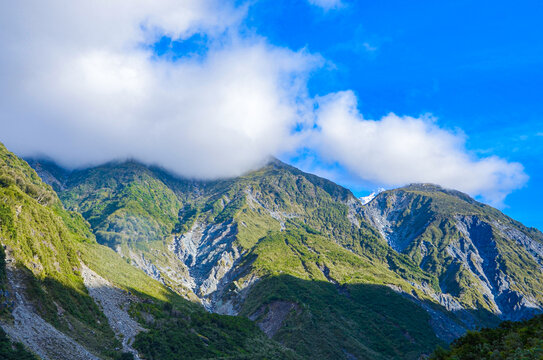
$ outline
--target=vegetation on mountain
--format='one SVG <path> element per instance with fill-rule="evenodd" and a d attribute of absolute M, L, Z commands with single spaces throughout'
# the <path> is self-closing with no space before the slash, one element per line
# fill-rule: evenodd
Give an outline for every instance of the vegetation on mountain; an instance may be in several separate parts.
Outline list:
<path fill-rule="evenodd" d="M 429 354 L 437 344 L 442 344 L 428 325 L 429 316 L 422 308 L 385 286 L 365 284 L 334 284 L 327 281 L 303 280 L 290 275 L 268 276 L 257 283 L 251 289 L 241 313 L 254 318 L 258 322 L 278 315 L 273 313 L 273 305 L 277 303 L 290 303 L 294 305 L 282 321 L 282 325 L 272 337 L 307 359 L 334 359 L 357 358 L 384 359 L 418 359 L 422 353 Z"/>
<path fill-rule="evenodd" d="M 119 244 L 129 242 L 144 242 L 161 239 L 170 233 L 176 222 L 181 204 L 176 195 L 161 181 L 155 177 L 153 172 L 147 168 L 134 162 L 119 163 L 112 163 L 99 167 L 72 173 L 64 185 L 71 191 L 60 193 L 62 201 L 67 208 L 81 213 L 89 222 L 99 242 L 114 247 Z"/>
<path fill-rule="evenodd" d="M 276 358 L 380 358 L 415 359 L 443 343 L 436 335 L 451 326 L 455 329 L 443 337 L 459 336 L 463 328 L 494 324 L 493 306 L 487 295 L 482 292 L 479 278 L 457 258 L 451 256 L 451 248 L 466 235 L 456 222 L 497 222 L 538 241 L 543 238 L 537 230 L 526 228 L 490 207 L 479 203 L 462 193 L 432 185 L 418 184 L 381 194 L 364 208 L 349 191 L 329 181 L 273 160 L 267 166 L 233 179 L 206 181 L 180 179 L 163 170 L 134 162 L 114 163 L 71 173 L 40 169 L 63 177 L 58 180 L 60 197 L 67 208 L 82 213 L 100 243 L 108 245 L 112 250 L 99 245 L 87 234 L 77 242 L 77 253 L 89 267 L 123 289 L 146 300 L 131 305 L 131 312 L 149 331 L 138 334 L 134 346 L 147 358 L 174 358 L 191 352 L 195 357 L 246 356 Z M 511 287 L 528 297 L 538 292 L 536 258 L 521 251 L 516 243 L 497 230 L 480 238 L 497 244 L 499 270 L 513 280 Z M 270 337 L 285 347 L 269 340 L 247 319 L 204 313 L 202 308 L 181 298 L 178 294 L 203 301 L 209 308 L 250 317 Z M 398 238 L 387 238 L 369 213 L 370 209 L 394 213 L 387 226 Z M 83 234 L 86 224 L 75 214 L 61 212 L 64 222 L 73 232 Z M 148 280 L 131 266 L 135 264 L 170 287 Z M 453 307 L 464 306 L 459 313 L 447 312 L 439 300 Z M 120 263 L 116 252 L 127 260 Z"/>
<path fill-rule="evenodd" d="M 518 360 L 522 359 L 529 360 L 537 360 L 543 358 L 543 316 L 541 315 L 532 319 L 519 322 L 513 322 L 507 321 L 503 322 L 496 328 L 486 328 L 479 331 L 470 331 L 465 335 L 454 341 L 449 350 L 438 348 L 430 358 L 434 360 L 490 360 L 497 359 Z"/>
<path fill-rule="evenodd" d="M 452 295 L 463 307 L 476 309 L 481 308 L 492 312 L 505 311 L 499 297 L 508 295 L 497 292 L 498 288 L 505 286 L 511 291 L 524 295 L 539 302 L 543 301 L 543 284 L 540 280 L 543 261 L 543 251 L 539 250 L 533 251 L 528 249 L 543 247 L 543 234 L 535 229 L 529 229 L 493 208 L 478 202 L 463 193 L 429 184 L 414 184 L 403 188 L 382 192 L 364 209 L 366 217 L 370 222 L 374 218 L 374 225 L 387 223 L 383 230 L 391 245 L 426 272 L 436 276 L 441 290 Z"/>
<path fill-rule="evenodd" d="M 153 304 L 139 303 L 132 307 L 131 311 L 137 319 L 148 327 L 148 331 L 140 333 L 136 338 L 134 346 L 146 359 L 172 360 L 181 358 L 186 359 L 200 359 L 232 357 L 238 359 L 299 359 L 292 350 L 284 348 L 269 340 L 252 321 L 243 317 L 220 315 L 199 311 L 195 311 L 189 314 L 179 312 L 168 303 L 164 303 L 161 307 Z M 150 322 L 149 315 L 153 316 Z"/>
<path fill-rule="evenodd" d="M 88 292 L 81 275 L 81 261 L 113 285 L 137 297 L 137 301 L 132 303 L 131 312 L 147 329 L 137 341 L 143 353 L 153 358 L 166 358 L 173 350 L 158 346 L 148 354 L 145 346 L 157 341 L 164 345 L 163 339 L 174 341 L 167 346 L 178 344 L 178 350 L 202 348 L 198 352 L 218 357 L 257 354 L 267 351 L 271 354 L 277 353 L 279 359 L 289 352 L 269 339 L 249 320 L 240 318 L 210 314 L 200 306 L 184 299 L 158 282 L 149 278 L 140 270 L 130 265 L 110 249 L 97 243 L 88 223 L 78 213 L 65 211 L 50 186 L 44 184 L 26 162 L 19 159 L 0 144 L 0 171 L 3 180 L 0 189 L 0 241 L 5 249 L 0 256 L 0 287 L 3 297 L 9 288 L 8 298 L 0 300 L 8 303 L 13 300 L 15 290 L 11 288 L 10 281 L 21 281 L 24 286 L 24 297 L 43 319 L 100 357 L 106 359 L 123 359 L 132 355 L 119 352 L 120 343 L 109 326 L 108 320 Z M 8 343 L 2 331 L 0 335 L 0 358 L 28 358 L 28 354 L 20 345 Z M 0 317 L 0 323 L 12 321 L 9 307 Z M 147 312 L 148 316 L 142 317 L 142 310 Z M 196 339 L 194 334 L 204 334 Z"/>
<path fill-rule="evenodd" d="M 88 294 L 78 270 L 80 266 L 75 244 L 87 240 L 91 235 L 88 229 L 83 233 L 73 231 L 65 224 L 63 219 L 67 219 L 72 229 L 84 229 L 83 220 L 80 216 L 66 213 L 51 187 L 43 183 L 32 168 L 0 145 L 0 170 L 6 180 L 0 189 L 0 240 L 17 268 L 17 275 L 24 283 L 27 297 L 42 318 L 77 340 L 85 340 L 89 348 L 110 357 L 109 351 L 117 346 L 117 341 L 104 315 Z"/>
<path fill-rule="evenodd" d="M 11 342 L 1 327 L 0 329 L 0 358 L 4 360 L 37 360 L 38 358 L 31 353 L 32 352 L 27 351 L 21 343 L 15 343 Z"/>

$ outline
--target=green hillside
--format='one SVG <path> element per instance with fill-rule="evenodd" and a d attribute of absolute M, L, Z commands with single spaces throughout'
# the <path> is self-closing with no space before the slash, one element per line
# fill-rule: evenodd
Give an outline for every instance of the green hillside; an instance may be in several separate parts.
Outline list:
<path fill-rule="evenodd" d="M 249 319 L 210 314 L 200 306 L 184 299 L 129 264 L 110 249 L 97 243 L 86 221 L 78 213 L 66 211 L 49 185 L 44 184 L 30 166 L 0 145 L 0 240 L 3 246 L 0 273 L 0 288 L 2 292 L 2 308 L 0 323 L 10 336 L 21 336 L 29 350 L 50 358 L 67 359 L 97 357 L 104 359 L 132 358 L 130 353 L 122 353 L 121 338 L 116 335 L 101 303 L 94 299 L 85 282 L 85 271 L 105 279 L 108 293 L 126 300 L 116 311 L 128 311 L 141 325 L 144 330 L 137 335 L 134 345 L 146 358 L 156 358 L 151 352 L 156 351 L 163 354 L 157 358 L 167 359 L 169 353 L 177 359 L 181 353 L 187 358 L 202 358 L 232 356 L 264 356 L 271 358 L 295 358 L 292 352 L 271 341 Z M 11 345 L 2 338 L 0 348 L 2 358 L 28 355 L 19 345 Z M 30 338 L 24 336 L 30 331 L 39 331 Z M 33 328 L 24 325 L 31 320 Z M 161 348 L 161 342 L 167 349 Z"/>
<path fill-rule="evenodd" d="M 175 293 L 203 305 L 212 313 L 246 316 L 255 322 L 240 325 L 237 336 L 224 338 L 225 343 L 238 342 L 254 323 L 270 338 L 280 343 L 301 358 L 334 358 L 417 359 L 463 334 L 467 329 L 498 324 L 498 318 L 524 318 L 541 311 L 540 266 L 543 262 L 542 234 L 508 218 L 495 209 L 475 201 L 465 194 L 433 185 L 418 184 L 382 193 L 367 205 L 362 205 L 350 191 L 327 180 L 301 171 L 275 159 L 264 167 L 233 179 L 202 181 L 179 178 L 163 170 L 134 162 L 114 163 L 70 173 L 44 163 L 37 169 L 43 177 L 59 184 L 59 195 L 67 209 L 80 212 L 89 223 L 99 243 L 109 246 L 108 257 L 123 256 L 122 274 L 135 266 L 166 285 Z M 137 335 L 134 345 L 142 352 L 157 359 L 174 357 L 183 351 L 213 357 L 219 350 L 208 344 L 202 354 L 197 341 L 219 341 L 211 329 L 226 326 L 210 318 L 200 322 L 202 331 L 180 342 L 190 326 L 181 318 L 172 317 L 169 306 L 158 305 L 153 310 L 137 305 L 132 313 L 152 331 Z M 117 265 L 92 262 L 107 255 L 96 256 L 93 251 L 105 252 L 104 247 L 95 244 L 79 251 L 94 268 L 118 274 Z M 152 296 L 169 304 L 176 295 L 163 293 L 158 287 Z M 241 355 L 250 348 L 228 345 L 233 352 Z M 149 322 L 146 315 L 152 312 L 159 321 Z M 131 292 L 146 292 L 120 284 Z M 123 280 L 133 285 L 140 280 Z M 163 332 L 170 326 L 178 330 Z"/>

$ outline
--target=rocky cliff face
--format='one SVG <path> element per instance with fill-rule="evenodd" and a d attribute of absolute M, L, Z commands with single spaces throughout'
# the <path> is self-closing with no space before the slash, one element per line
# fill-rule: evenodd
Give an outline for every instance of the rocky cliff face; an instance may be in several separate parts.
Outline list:
<path fill-rule="evenodd" d="M 406 188 L 384 192 L 364 207 L 364 216 L 376 227 L 383 238 L 397 251 L 407 255 L 419 265 L 421 269 L 434 272 L 439 276 L 439 285 L 447 302 L 452 301 L 452 307 L 440 300 L 443 305 L 453 309 L 460 307 L 464 309 L 483 307 L 497 314 L 504 319 L 516 320 L 528 317 L 543 310 L 543 294 L 540 280 L 543 276 L 541 233 L 526 228 L 493 209 L 476 202 L 465 195 L 430 185 L 415 185 Z"/>
<path fill-rule="evenodd" d="M 211 224 L 201 223 L 197 221 L 188 232 L 175 236 L 167 248 L 186 266 L 188 275 L 185 281 L 189 288 L 199 297 L 206 308 L 213 310 L 224 289 L 233 280 L 232 272 L 240 256 L 241 249 L 235 245 L 237 232 L 235 223 L 223 224 Z"/>

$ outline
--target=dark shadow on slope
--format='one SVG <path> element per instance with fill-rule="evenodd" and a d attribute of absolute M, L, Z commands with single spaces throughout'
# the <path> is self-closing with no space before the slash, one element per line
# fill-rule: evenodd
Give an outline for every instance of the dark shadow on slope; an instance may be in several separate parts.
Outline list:
<path fill-rule="evenodd" d="M 483 329 L 477 332 L 473 331 L 454 341 L 451 347 L 448 351 L 440 348 L 436 350 L 430 359 L 437 360 L 467 360 L 518 359 L 535 360 L 543 358 L 543 314 L 528 320 L 517 322 L 504 321 L 497 328 L 489 329 Z"/>
<path fill-rule="evenodd" d="M 132 289 L 121 291 L 126 293 L 126 301 L 121 306 L 146 329 L 138 334 L 133 345 L 146 359 L 212 359 L 216 358 L 257 359 L 300 359 L 292 351 L 269 339 L 265 335 L 254 323 L 245 317 L 220 315 L 207 312 L 204 308 L 180 297 L 171 291 L 166 294 L 166 300 L 160 300 Z M 124 359 L 128 354 L 121 352 L 120 341 L 114 337 L 107 319 L 94 301 L 86 292 L 81 293 L 51 278 L 36 279 L 28 269 L 17 270 L 17 276 L 24 286 L 17 289 L 24 294 L 24 306 L 36 312 L 40 317 L 89 351 L 105 359 L 116 360 Z M 55 334 L 49 333 L 42 337 L 33 335 L 33 342 L 40 344 L 40 348 L 52 358 L 69 358 L 70 349 L 64 347 L 63 338 L 57 339 Z M 18 348 L 13 348 L 16 354 L 25 354 Z M 15 299 L 15 291 L 11 291 L 11 296 Z M 4 355 L 0 351 L 0 359 Z"/>
<path fill-rule="evenodd" d="M 447 346 L 445 342 L 436 337 L 432 322 L 441 320 L 430 314 L 429 310 L 441 314 L 444 325 L 455 324 L 463 330 L 460 319 L 440 306 L 428 301 L 413 301 L 386 286 L 363 284 L 344 284 L 338 292 L 338 285 L 326 282 L 304 280 L 283 274 L 282 276 L 264 278 L 251 289 L 242 310 L 243 315 L 251 317 L 264 329 L 272 327 L 278 328 L 272 337 L 305 358 L 317 359 L 417 359 L 424 354 L 430 354 L 437 345 Z M 275 309 L 288 308 L 288 315 Z M 280 326 L 269 322 L 280 321 Z"/>
<path fill-rule="evenodd" d="M 48 323 L 81 345 L 89 351 L 108 359 L 120 359 L 120 342 L 115 338 L 106 318 L 98 306 L 89 295 L 85 289 L 75 289 L 60 282 L 54 278 L 48 277 L 41 279 L 35 277 L 32 272 L 23 266 L 19 266 L 17 270 L 9 272 L 16 278 L 17 289 L 11 289 L 10 301 L 30 309 Z M 16 298 L 16 292 L 20 292 L 23 297 Z M 46 346 L 54 347 L 53 343 Z M 61 353 L 63 349 L 58 349 Z"/>
<path fill-rule="evenodd" d="M 266 337 L 256 324 L 245 317 L 222 315 L 206 312 L 203 307 L 181 298 L 173 292 L 167 295 L 168 301 L 163 301 L 137 292 L 133 289 L 130 293 L 137 294 L 141 301 L 133 302 L 129 305 L 129 314 L 142 325 L 146 330 L 136 336 L 133 346 L 144 358 L 165 360 L 174 359 L 216 359 L 220 358 L 245 359 L 301 359 L 293 351 Z"/>

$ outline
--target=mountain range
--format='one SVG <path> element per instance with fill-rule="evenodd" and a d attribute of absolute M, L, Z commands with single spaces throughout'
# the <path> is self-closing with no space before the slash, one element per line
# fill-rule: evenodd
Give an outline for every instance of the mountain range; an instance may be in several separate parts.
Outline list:
<path fill-rule="evenodd" d="M 431 184 L 415 184 L 378 193 L 372 198 L 358 199 L 346 188 L 273 159 L 265 166 L 236 178 L 207 181 L 181 178 L 161 168 L 130 161 L 109 163 L 87 169 L 67 170 L 46 159 L 29 159 L 25 162 L 0 145 L 0 237 L 4 250 L 0 281 L 1 325 L 10 340 L 22 345 L 10 345 L 13 351 L 29 351 L 44 359 L 205 359 L 209 358 L 324 359 L 418 359 L 451 342 L 474 328 L 495 326 L 502 320 L 523 320 L 543 312 L 543 234 L 462 193 Z"/>

